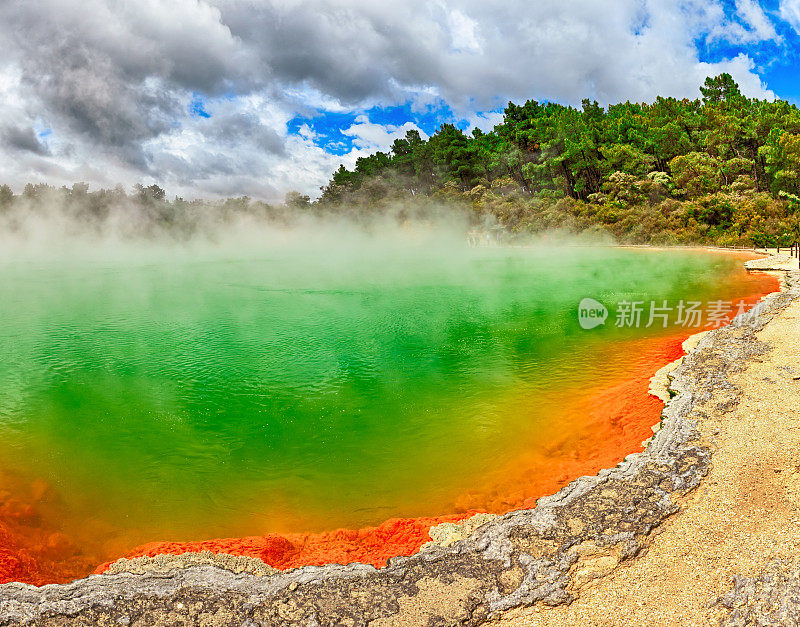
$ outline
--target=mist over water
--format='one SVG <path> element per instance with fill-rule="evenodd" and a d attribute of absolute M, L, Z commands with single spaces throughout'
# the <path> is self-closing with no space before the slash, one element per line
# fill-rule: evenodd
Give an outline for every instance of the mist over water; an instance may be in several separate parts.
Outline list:
<path fill-rule="evenodd" d="M 542 451 L 536 473 L 555 471 L 562 456 L 581 457 L 569 438 L 583 428 L 576 402 L 628 377 L 643 365 L 621 345 L 682 332 L 678 328 L 617 329 L 612 322 L 589 333 L 578 325 L 577 304 L 586 296 L 610 304 L 619 300 L 733 299 L 763 290 L 763 282 L 743 272 L 739 258 L 685 251 L 658 252 L 591 246 L 552 236 L 515 247 L 468 247 L 465 220 L 442 213 L 424 221 L 301 220 L 290 226 L 266 226 L 246 219 L 181 242 L 164 236 L 132 238 L 41 229 L 5 237 L 0 255 L 0 353 L 0 465 L 29 481 L 46 481 L 56 525 L 79 544 L 106 543 L 96 551 L 106 559 L 145 541 L 207 538 L 372 525 L 393 517 L 447 514 L 465 506 L 498 511 L 504 501 L 486 477 L 531 451 Z"/>

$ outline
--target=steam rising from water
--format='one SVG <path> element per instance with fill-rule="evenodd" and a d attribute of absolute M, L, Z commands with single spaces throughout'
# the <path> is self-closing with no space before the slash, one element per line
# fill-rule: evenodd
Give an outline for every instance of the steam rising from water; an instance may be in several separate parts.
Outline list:
<path fill-rule="evenodd" d="M 621 349 L 629 341 L 660 339 L 610 327 L 587 332 L 579 327 L 576 308 L 581 299 L 724 297 L 754 293 L 736 259 L 683 252 L 661 253 L 566 245 L 575 241 L 550 235 L 520 247 L 469 247 L 466 234 L 475 227 L 464 212 L 439 208 L 412 211 L 407 207 L 371 216 L 318 216 L 311 210 L 259 215 L 251 209 L 227 213 L 200 205 L 197 219 L 154 220 L 124 213 L 131 207 L 123 203 L 102 219 L 82 221 L 74 208 L 17 206 L 4 216 L 0 247 L 0 355 L 0 468 L 49 486 L 46 522 L 102 561 L 149 540 L 223 537 L 377 524 L 393 516 L 437 515 L 473 507 L 499 511 L 550 488 L 567 466 L 579 472 L 615 463 L 617 452 L 637 446 L 649 421 L 631 431 L 625 403 L 608 415 L 594 410 L 593 394 L 651 370 Z M 593 436 L 601 427 L 616 444 L 609 453 Z"/>
<path fill-rule="evenodd" d="M 451 206 L 433 201 L 388 205 L 379 208 L 322 209 L 314 205 L 273 206 L 246 198 L 232 199 L 223 202 L 155 200 L 141 189 L 138 195 L 128 196 L 120 189 L 87 193 L 86 189 L 77 185 L 72 190 L 43 187 L 28 195 L 16 196 L 10 206 L 0 206 L 0 261 L 35 257 L 68 259 L 76 257 L 88 259 L 148 257 L 170 249 L 170 254 L 184 255 L 211 254 L 223 255 L 229 250 L 295 251 L 313 263 L 322 260 L 362 254 L 385 256 L 401 250 L 430 250 L 447 251 L 456 257 L 464 251 L 466 242 L 492 244 L 502 241 L 525 245 L 556 246 L 566 243 L 610 243 L 607 235 L 572 235 L 561 233 L 511 235 L 495 225 L 492 217 L 475 214 L 468 208 Z M 445 263 L 449 256 L 442 253 L 441 261 Z"/>

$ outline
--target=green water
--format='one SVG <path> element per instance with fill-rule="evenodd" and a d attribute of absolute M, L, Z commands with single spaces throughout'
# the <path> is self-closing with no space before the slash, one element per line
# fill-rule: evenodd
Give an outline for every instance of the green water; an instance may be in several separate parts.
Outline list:
<path fill-rule="evenodd" d="M 374 524 L 391 517 L 440 514 L 488 468 L 516 455 L 536 437 L 536 421 L 554 421 L 553 415 L 518 415 L 507 408 L 518 400 L 565 394 L 615 373 L 604 371 L 603 345 L 646 334 L 675 333 L 675 329 L 619 330 L 612 325 L 586 332 L 579 327 L 575 307 L 585 295 L 607 303 L 623 298 L 662 299 L 733 297 L 754 291 L 741 272 L 741 260 L 707 254 L 590 248 L 474 249 L 449 241 L 300 244 L 73 249 L 8 256 L 0 260 L 0 447 L 2 464 L 32 478 L 43 478 L 54 488 L 66 512 L 77 520 L 92 515 L 147 539 L 182 539 Z"/>

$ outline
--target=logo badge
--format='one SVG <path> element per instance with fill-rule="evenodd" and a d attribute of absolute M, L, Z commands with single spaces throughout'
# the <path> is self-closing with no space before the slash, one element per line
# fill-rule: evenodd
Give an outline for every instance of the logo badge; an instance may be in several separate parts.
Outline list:
<path fill-rule="evenodd" d="M 603 304 L 592 298 L 585 298 L 580 301 L 578 309 L 579 321 L 580 326 L 585 330 L 589 330 L 604 324 L 608 316 L 608 310 Z"/>

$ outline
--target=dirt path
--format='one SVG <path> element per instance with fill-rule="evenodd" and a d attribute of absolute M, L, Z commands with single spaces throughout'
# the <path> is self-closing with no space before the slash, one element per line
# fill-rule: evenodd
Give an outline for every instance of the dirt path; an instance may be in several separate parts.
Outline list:
<path fill-rule="evenodd" d="M 699 429 L 713 450 L 711 473 L 682 504 L 683 509 L 656 530 L 646 553 L 581 590 L 579 598 L 569 606 L 524 608 L 504 614 L 501 625 L 716 625 L 727 618 L 729 611 L 714 602 L 731 587 L 734 575 L 753 577 L 778 557 L 796 562 L 800 556 L 800 301 L 795 301 L 756 335 L 770 349 L 730 379 L 741 391 L 738 404 L 731 408 L 718 408 L 713 398 L 698 409 Z"/>

